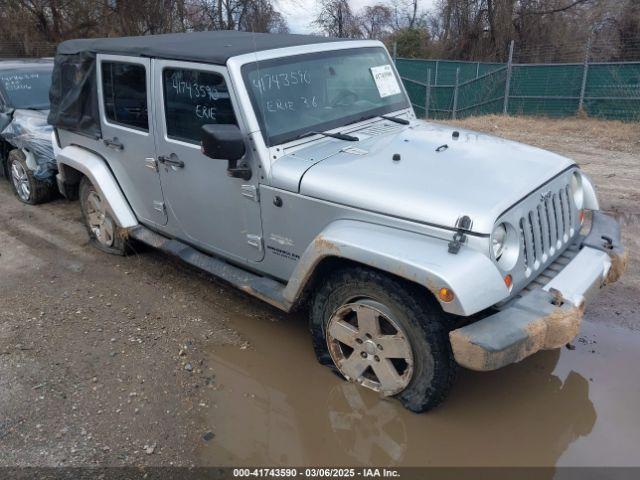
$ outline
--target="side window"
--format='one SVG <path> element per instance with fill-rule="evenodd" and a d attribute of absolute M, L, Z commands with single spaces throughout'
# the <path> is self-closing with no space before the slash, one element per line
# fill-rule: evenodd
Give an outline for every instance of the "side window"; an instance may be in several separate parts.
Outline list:
<path fill-rule="evenodd" d="M 230 99 L 229 93 L 223 76 L 217 73 L 173 68 L 165 68 L 163 72 L 163 83 L 167 134 L 169 138 L 199 144 L 201 140 L 200 126 L 207 124 L 236 124 L 236 119 Z"/>
<path fill-rule="evenodd" d="M 112 123 L 141 130 L 148 131 L 148 115 L 147 100 L 146 73 L 144 65 L 115 62 L 102 62 L 101 66 L 102 72 L 102 85 L 106 118 Z"/>

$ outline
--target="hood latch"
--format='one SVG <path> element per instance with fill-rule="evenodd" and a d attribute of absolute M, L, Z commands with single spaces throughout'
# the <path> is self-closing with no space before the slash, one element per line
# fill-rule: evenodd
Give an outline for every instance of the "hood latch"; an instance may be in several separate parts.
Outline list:
<path fill-rule="evenodd" d="M 472 227 L 472 222 L 469 216 L 465 215 L 458 218 L 456 222 L 456 231 L 453 236 L 453 238 L 448 244 L 448 252 L 452 254 L 456 254 L 459 252 L 460 248 L 465 241 L 466 233 L 470 231 Z"/>

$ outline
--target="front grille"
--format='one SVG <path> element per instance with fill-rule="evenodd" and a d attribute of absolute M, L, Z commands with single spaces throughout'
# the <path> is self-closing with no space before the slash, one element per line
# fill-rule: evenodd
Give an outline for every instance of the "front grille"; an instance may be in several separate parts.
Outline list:
<path fill-rule="evenodd" d="M 523 247 L 525 274 L 528 277 L 543 265 L 566 245 L 575 232 L 574 228 L 577 212 L 570 193 L 569 185 L 564 185 L 560 188 L 552 190 L 545 195 L 537 206 L 531 209 L 520 218 L 519 225 L 521 237 L 523 241 Z"/>

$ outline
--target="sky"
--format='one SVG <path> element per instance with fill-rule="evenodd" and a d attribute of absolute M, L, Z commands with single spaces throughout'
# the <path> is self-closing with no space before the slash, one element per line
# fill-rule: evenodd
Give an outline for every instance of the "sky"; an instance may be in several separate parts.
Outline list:
<path fill-rule="evenodd" d="M 318 12 L 318 7 L 317 0 L 276 0 L 277 9 L 286 17 L 291 33 L 312 33 L 316 30 L 312 24 Z M 391 5 L 390 0 L 348 0 L 351 7 L 354 13 L 366 6 L 373 5 L 379 3 Z M 428 10 L 433 6 L 434 0 L 419 0 L 419 8 L 422 10 Z"/>

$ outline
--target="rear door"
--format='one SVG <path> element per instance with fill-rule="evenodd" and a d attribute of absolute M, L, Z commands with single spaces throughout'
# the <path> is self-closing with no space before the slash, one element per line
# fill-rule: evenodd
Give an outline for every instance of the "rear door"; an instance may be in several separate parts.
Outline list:
<path fill-rule="evenodd" d="M 111 55 L 97 55 L 98 90 L 102 135 L 102 152 L 105 156 L 134 212 L 140 221 L 157 225 L 165 225 L 167 221 L 159 175 L 155 159 L 155 150 L 153 112 L 153 89 L 150 70 L 151 66 L 151 59 Z"/>
<path fill-rule="evenodd" d="M 159 133 L 156 142 L 158 156 L 168 157 L 179 163 L 179 167 L 163 164 L 159 165 L 162 186 L 170 218 L 170 224 L 177 226 L 183 239 L 208 251 L 241 260 L 260 261 L 263 257 L 260 211 L 258 195 L 258 169 L 253 165 L 252 150 L 248 144 L 244 161 L 252 165 L 253 176 L 249 181 L 230 177 L 227 173 L 228 164 L 226 160 L 210 158 L 201 153 L 201 126 L 207 124 L 236 124 L 246 133 L 235 106 L 235 98 L 228 79 L 226 67 L 168 60 L 153 60 L 153 71 L 157 105 L 156 126 Z"/>

